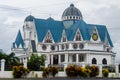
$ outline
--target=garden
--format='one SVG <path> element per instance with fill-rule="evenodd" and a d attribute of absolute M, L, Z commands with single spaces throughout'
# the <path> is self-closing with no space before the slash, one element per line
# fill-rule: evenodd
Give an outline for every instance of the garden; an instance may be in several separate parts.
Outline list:
<path fill-rule="evenodd" d="M 43 55 L 39 56 L 34 54 L 33 53 L 27 63 L 27 67 L 24 67 L 24 65 L 20 63 L 19 62 L 18 58 L 17 57 L 13 57 L 15 56 L 14 53 L 9 54 L 11 55 L 4 55 L 4 57 L 2 53 L 1 55 L 7 60 L 5 64 L 5 69 L 6 67 L 5 71 L 9 69 L 10 70 L 12 70 L 13 78 L 28 78 L 29 73 L 30 74 L 34 74 L 34 77 L 31 78 L 38 78 L 38 77 L 40 74 L 35 73 L 33 72 L 37 71 L 41 72 L 41 76 L 41 77 L 46 78 L 51 78 L 60 77 L 56 75 L 60 74 L 58 73 L 64 72 L 66 76 L 66 77 L 71 78 L 94 78 L 98 77 L 99 73 L 99 68 L 96 66 L 95 65 L 83 67 L 76 65 L 72 64 L 74 65 L 71 65 L 67 66 L 64 70 L 64 67 L 61 71 L 61 68 L 52 65 L 47 67 L 43 67 L 45 66 L 45 56 Z M 107 68 L 103 68 L 102 73 L 103 77 L 108 77 L 110 70 Z M 8 64 L 9 64 L 11 65 L 8 66 Z M 0 58 L 2 58 L 1 56 Z M 8 68 L 9 66 L 10 68 Z"/>

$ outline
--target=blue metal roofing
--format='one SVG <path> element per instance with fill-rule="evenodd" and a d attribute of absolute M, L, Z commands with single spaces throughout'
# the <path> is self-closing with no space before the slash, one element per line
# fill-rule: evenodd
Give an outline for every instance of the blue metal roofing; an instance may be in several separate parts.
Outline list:
<path fill-rule="evenodd" d="M 25 20 L 26 21 L 33 21 L 34 20 L 34 16 L 30 15 L 26 17 Z"/>
<path fill-rule="evenodd" d="M 100 25 L 88 24 L 90 27 L 91 28 L 92 28 L 96 27 L 98 31 L 98 33 L 102 42 L 106 41 L 105 40 L 106 35 L 107 33 L 107 38 L 111 47 L 113 47 L 113 43 L 112 42 L 109 34 L 107 29 L 105 25 Z"/>
<path fill-rule="evenodd" d="M 19 48 L 20 44 L 21 45 L 23 49 L 24 47 L 24 42 L 20 31 L 19 29 L 15 42 L 13 42 L 13 48 Z M 16 45 L 16 46 L 15 47 L 15 45 Z"/>
<path fill-rule="evenodd" d="M 74 38 L 77 30 L 79 29 L 83 38 L 83 40 L 85 40 L 89 41 L 91 37 L 91 33 L 92 34 L 95 27 L 97 28 L 99 36 L 100 36 L 100 39 L 103 43 L 105 39 L 105 34 L 107 34 L 107 37 L 109 42 L 112 48 L 113 46 L 113 45 L 108 32 L 106 26 L 102 25 L 98 25 L 90 24 L 85 23 L 82 19 L 77 22 L 69 28 L 67 29 L 66 30 L 62 22 L 63 21 L 57 21 L 51 18 L 47 18 L 49 19 L 44 20 L 46 19 L 34 19 L 36 29 L 37 33 L 38 41 L 41 42 L 42 42 L 46 35 L 48 31 L 50 31 L 55 42 L 60 42 L 61 40 L 63 30 L 65 30 L 67 38 L 68 41 L 72 41 Z"/>
<path fill-rule="evenodd" d="M 37 32 L 38 41 L 41 42 L 42 42 L 44 38 L 48 31 L 50 31 L 55 42 L 59 42 L 61 40 L 62 32 L 64 28 L 64 27 L 61 21 L 56 21 L 51 18 L 46 19 L 48 20 L 40 19 L 36 19 L 34 20 Z"/>

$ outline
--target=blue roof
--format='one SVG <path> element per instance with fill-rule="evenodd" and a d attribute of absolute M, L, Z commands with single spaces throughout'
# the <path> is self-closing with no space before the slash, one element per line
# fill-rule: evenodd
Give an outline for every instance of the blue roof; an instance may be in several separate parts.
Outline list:
<path fill-rule="evenodd" d="M 26 21 L 33 21 L 34 20 L 34 16 L 30 15 L 26 17 L 25 20 Z"/>
<path fill-rule="evenodd" d="M 20 31 L 19 29 L 15 42 L 13 42 L 13 48 L 19 48 L 20 44 L 21 45 L 23 49 L 24 47 L 24 42 Z M 15 45 L 16 45 L 16 46 L 15 47 Z"/>
<path fill-rule="evenodd" d="M 100 39 L 103 43 L 105 40 L 105 38 L 107 34 L 107 38 L 109 43 L 111 47 L 113 47 L 113 43 L 112 42 L 109 34 L 107 29 L 105 25 L 100 25 L 88 24 L 90 27 L 88 28 L 92 28 L 91 29 L 95 27 L 97 28 L 99 36 L 100 36 Z"/>
<path fill-rule="evenodd" d="M 61 40 L 63 30 L 65 30 L 67 38 L 68 41 L 72 41 L 73 40 L 77 30 L 79 29 L 83 38 L 83 40 L 85 40 L 89 41 L 93 32 L 94 28 L 96 27 L 98 31 L 99 37 L 100 35 L 100 39 L 103 43 L 105 40 L 105 34 L 107 34 L 107 38 L 111 47 L 113 47 L 113 45 L 108 32 L 106 26 L 102 25 L 98 25 L 90 24 L 85 23 L 82 19 L 77 22 L 69 28 L 67 29 L 66 30 L 62 22 L 63 21 L 57 21 L 51 18 L 47 18 L 49 19 L 44 20 L 46 19 L 34 19 L 36 29 L 37 33 L 38 41 L 41 42 L 42 42 L 46 35 L 48 31 L 50 31 L 55 42 L 60 42 Z"/>
<path fill-rule="evenodd" d="M 55 42 L 59 42 L 61 39 L 62 34 L 64 27 L 61 21 L 56 21 L 51 18 L 46 19 L 48 20 L 40 19 L 36 19 L 34 20 L 37 32 L 38 41 L 41 42 L 42 42 L 44 38 L 48 31 L 50 31 Z"/>

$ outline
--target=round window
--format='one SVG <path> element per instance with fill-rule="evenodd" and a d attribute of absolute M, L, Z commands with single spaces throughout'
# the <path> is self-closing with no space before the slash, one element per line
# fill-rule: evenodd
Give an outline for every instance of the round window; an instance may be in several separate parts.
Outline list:
<path fill-rule="evenodd" d="M 52 45 L 51 48 L 51 50 L 55 50 L 55 46 Z"/>
<path fill-rule="evenodd" d="M 77 44 L 73 44 L 73 48 L 76 49 L 77 49 L 78 45 L 77 47 Z"/>
<path fill-rule="evenodd" d="M 47 49 L 46 45 L 42 45 L 42 49 L 45 50 Z"/>
<path fill-rule="evenodd" d="M 83 49 L 84 47 L 85 46 L 81 43 L 79 46 L 80 49 Z"/>

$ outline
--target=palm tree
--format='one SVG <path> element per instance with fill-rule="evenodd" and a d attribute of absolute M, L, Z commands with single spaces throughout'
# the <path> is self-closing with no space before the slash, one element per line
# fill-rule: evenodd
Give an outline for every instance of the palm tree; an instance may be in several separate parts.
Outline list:
<path fill-rule="evenodd" d="M 5 60 L 6 60 L 5 65 L 5 69 L 8 70 L 12 70 L 12 67 L 16 65 L 18 65 L 19 61 L 19 58 L 15 56 L 15 53 L 11 52 L 13 53 L 11 53 L 8 55 L 6 55 Z"/>

